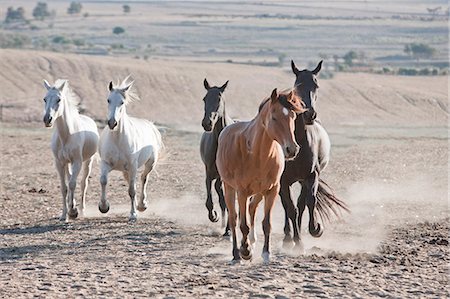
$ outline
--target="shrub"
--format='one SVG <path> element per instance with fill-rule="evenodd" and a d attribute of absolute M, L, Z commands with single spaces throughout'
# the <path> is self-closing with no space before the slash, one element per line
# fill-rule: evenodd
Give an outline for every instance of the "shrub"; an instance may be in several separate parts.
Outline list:
<path fill-rule="evenodd" d="M 17 34 L 0 34 L 0 48 L 23 48 L 31 44 L 31 40 L 28 36 Z"/>
<path fill-rule="evenodd" d="M 73 1 L 70 5 L 68 9 L 67 8 L 67 13 L 70 14 L 77 14 L 81 12 L 82 7 L 81 3 Z"/>
<path fill-rule="evenodd" d="M 121 27 L 118 26 L 113 28 L 113 33 L 119 35 L 117 34 L 121 34 L 125 32 L 125 29 Z"/>
<path fill-rule="evenodd" d="M 405 45 L 404 50 L 404 52 L 408 55 L 412 55 L 412 57 L 418 60 L 424 58 L 431 58 L 435 55 L 437 51 L 433 48 L 425 44 L 421 43 L 412 43 Z"/>
<path fill-rule="evenodd" d="M 51 15 L 48 9 L 47 3 L 43 2 L 38 2 L 36 6 L 33 10 L 33 12 L 32 14 L 34 18 L 42 20 Z"/>
<path fill-rule="evenodd" d="M 129 5 L 123 5 L 122 8 L 123 8 L 123 12 L 125 13 L 129 13 L 131 9 Z"/>
<path fill-rule="evenodd" d="M 25 20 L 24 14 L 25 12 L 23 8 L 21 7 L 17 7 L 19 8 L 15 9 L 12 7 L 8 7 L 4 23 L 20 22 L 24 22 Z"/>
<path fill-rule="evenodd" d="M 55 36 L 54 38 L 53 36 L 52 42 L 58 44 L 69 44 L 71 41 L 65 37 L 63 36 Z"/>

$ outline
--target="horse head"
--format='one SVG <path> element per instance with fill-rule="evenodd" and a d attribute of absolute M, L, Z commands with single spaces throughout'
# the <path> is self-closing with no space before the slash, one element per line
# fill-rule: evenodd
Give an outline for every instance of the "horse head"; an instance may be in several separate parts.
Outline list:
<path fill-rule="evenodd" d="M 295 63 L 291 59 L 291 67 L 293 72 L 296 76 L 295 86 L 297 93 L 301 98 L 305 105 L 307 110 L 303 114 L 303 118 L 306 124 L 311 125 L 314 121 L 316 119 L 317 115 L 315 107 L 317 99 L 319 87 L 317 81 L 317 76 L 321 69 L 323 61 L 320 61 L 315 69 L 311 71 L 305 69 L 301 71 L 296 67 Z"/>
<path fill-rule="evenodd" d="M 127 101 L 128 93 L 134 82 L 135 81 L 128 82 L 129 76 L 124 79 L 120 85 L 115 87 L 111 80 L 108 86 L 109 94 L 107 99 L 108 105 L 108 117 L 107 122 L 110 129 L 113 130 L 117 126 L 118 122 L 123 116 L 125 112 L 125 108 Z"/>
<path fill-rule="evenodd" d="M 300 149 L 300 148 L 295 139 L 294 133 L 295 127 L 295 120 L 298 114 L 305 112 L 304 105 L 301 99 L 296 94 L 294 90 L 288 93 L 278 93 L 276 88 L 274 89 L 269 100 L 270 106 L 264 122 L 268 135 L 280 144 L 283 150 L 286 159 L 289 160 L 295 158 Z"/>
<path fill-rule="evenodd" d="M 45 105 L 44 112 L 44 116 L 43 121 L 46 127 L 52 127 L 53 123 L 58 117 L 62 115 L 63 111 L 63 105 L 61 105 L 61 100 L 63 97 L 67 81 L 68 80 L 56 80 L 55 86 L 51 86 L 48 81 L 44 80 L 44 85 L 47 90 L 47 93 L 44 98 Z"/>
<path fill-rule="evenodd" d="M 206 78 L 204 80 L 204 86 L 207 91 L 206 95 L 203 99 L 204 103 L 204 116 L 202 121 L 202 125 L 205 131 L 211 131 L 214 127 L 216 123 L 219 118 L 224 117 L 224 103 L 222 95 L 226 88 L 228 83 L 228 80 L 220 87 L 215 86 L 213 87 L 210 86 Z"/>

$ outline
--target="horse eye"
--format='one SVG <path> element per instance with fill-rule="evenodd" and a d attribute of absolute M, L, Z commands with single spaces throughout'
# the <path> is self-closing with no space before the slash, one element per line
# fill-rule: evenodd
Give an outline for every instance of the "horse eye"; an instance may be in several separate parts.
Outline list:
<path fill-rule="evenodd" d="M 110 103 L 110 101 L 111 100 L 107 99 L 107 102 Z"/>
<path fill-rule="evenodd" d="M 57 100 L 57 102 L 58 104 L 61 100 L 59 97 Z"/>
<path fill-rule="evenodd" d="M 274 121 L 276 121 L 278 120 L 274 117 L 272 117 L 273 122 Z"/>
<path fill-rule="evenodd" d="M 43 101 L 46 102 L 46 98 L 43 98 Z"/>

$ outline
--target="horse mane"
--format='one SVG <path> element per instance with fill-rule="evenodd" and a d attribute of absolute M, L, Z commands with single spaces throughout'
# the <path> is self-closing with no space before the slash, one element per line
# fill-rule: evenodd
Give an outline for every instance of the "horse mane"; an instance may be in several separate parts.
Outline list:
<path fill-rule="evenodd" d="M 80 101 L 76 94 L 73 91 L 69 84 L 69 81 L 65 79 L 57 79 L 54 84 L 54 86 L 61 86 L 65 82 L 65 86 L 62 92 L 64 98 L 67 102 L 69 107 L 79 112 L 79 109 Z"/>
<path fill-rule="evenodd" d="M 295 89 L 296 86 L 294 86 L 294 88 L 288 88 L 279 92 L 279 95 L 285 95 L 291 92 L 292 91 L 294 91 L 296 97 L 300 100 L 301 104 L 301 105 L 304 109 L 304 104 L 300 96 L 298 96 Z M 288 98 L 284 97 L 280 99 L 280 104 L 287 109 L 295 111 L 297 109 L 286 99 Z M 258 113 L 260 113 L 265 104 L 271 99 L 270 95 L 269 97 L 265 98 L 260 105 L 258 111 Z"/>
<path fill-rule="evenodd" d="M 137 93 L 133 85 L 125 92 L 126 93 L 119 91 L 127 87 L 129 84 L 134 82 L 135 81 L 131 80 L 130 81 L 131 75 L 129 75 L 124 79 L 119 83 L 120 84 L 115 85 L 114 89 L 118 89 L 119 92 L 124 96 L 125 100 L 125 104 L 128 104 L 136 101 L 140 101 L 140 98 Z"/>

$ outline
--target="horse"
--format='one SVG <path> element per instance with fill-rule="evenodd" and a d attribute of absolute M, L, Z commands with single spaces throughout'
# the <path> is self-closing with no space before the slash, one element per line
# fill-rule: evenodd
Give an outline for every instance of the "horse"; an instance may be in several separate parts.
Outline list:
<path fill-rule="evenodd" d="M 202 121 L 202 125 L 205 131 L 202 135 L 200 146 L 200 150 L 201 158 L 205 166 L 206 176 L 206 186 L 207 194 L 206 207 L 208 211 L 208 217 L 211 222 L 218 222 L 217 212 L 213 210 L 214 208 L 212 198 L 211 189 L 212 181 L 215 180 L 214 186 L 218 196 L 222 214 L 222 226 L 225 230 L 224 236 L 229 236 L 229 226 L 228 221 L 225 228 L 225 219 L 226 206 L 222 186 L 222 182 L 216 166 L 216 158 L 219 136 L 223 129 L 234 122 L 226 113 L 223 95 L 228 83 L 228 80 L 220 87 L 211 87 L 205 77 L 204 82 L 204 86 L 207 92 L 203 99 L 204 103 L 204 116 Z"/>
<path fill-rule="evenodd" d="M 294 241 L 294 248 L 300 252 L 305 251 L 299 233 L 301 227 L 302 215 L 307 205 L 309 212 L 309 232 L 314 237 L 320 237 L 324 230 L 315 217 L 316 210 L 323 223 L 333 215 L 340 216 L 339 210 L 349 211 L 344 202 L 335 196 L 332 190 L 320 177 L 321 172 L 326 168 L 330 158 L 330 149 L 331 145 L 329 137 L 323 126 L 317 118 L 316 105 L 318 90 L 317 76 L 322 66 L 322 60 L 313 71 L 306 70 L 300 71 L 291 60 L 291 69 L 296 76 L 295 85 L 296 93 L 302 98 L 307 110 L 295 119 L 295 139 L 302 149 L 295 159 L 286 162 L 284 171 L 281 177 L 280 197 L 285 211 L 285 221 L 283 247 L 290 247 Z M 301 193 L 297 200 L 297 209 L 291 199 L 290 186 L 298 181 L 301 185 Z M 293 238 L 292 240 L 289 219 L 293 228 Z"/>
<path fill-rule="evenodd" d="M 304 112 L 301 99 L 295 95 L 294 91 L 279 94 L 275 88 L 270 97 L 261 103 L 260 110 L 253 120 L 246 122 L 238 122 L 225 127 L 219 137 L 216 165 L 223 182 L 233 244 L 232 254 L 233 258 L 232 262 L 237 262 L 242 258 L 247 260 L 252 258 L 252 248 L 256 241 L 254 226 L 255 211 L 260 201 L 265 198 L 263 228 L 265 238 L 262 256 L 264 261 L 269 263 L 269 242 L 271 227 L 271 211 L 280 187 L 279 181 L 284 168 L 284 159 L 293 159 L 300 149 L 294 138 L 294 122 L 297 114 Z M 242 233 L 242 239 L 240 251 L 237 247 L 236 222 L 237 218 L 235 205 L 236 193 L 239 207 L 240 229 Z M 251 221 L 250 230 L 247 221 L 247 199 L 253 195 L 249 208 Z M 250 244 L 248 238 L 250 232 Z"/>
<path fill-rule="evenodd" d="M 98 206 L 101 213 L 108 213 L 110 205 L 106 198 L 106 188 L 109 172 L 113 170 L 121 171 L 129 186 L 128 191 L 131 202 L 131 209 L 129 219 L 130 223 L 137 220 L 136 206 L 136 182 L 138 169 L 144 166 L 144 169 L 141 175 L 141 192 L 137 209 L 140 213 L 147 209 L 147 199 L 146 188 L 149 174 L 155 166 L 159 156 L 163 148 L 162 138 L 160 133 L 153 123 L 147 120 L 131 117 L 126 113 L 126 106 L 134 101 L 139 100 L 138 96 L 134 92 L 132 88 L 134 81 L 129 82 L 129 75 L 119 85 L 114 86 L 112 80 L 108 86 L 109 94 L 107 99 L 108 107 L 108 118 L 107 123 L 108 127 L 105 127 L 100 137 L 99 151 L 101 159 L 101 169 L 100 180 L 102 192 L 100 201 Z"/>
<path fill-rule="evenodd" d="M 83 170 L 81 182 L 81 195 L 80 214 L 83 214 L 85 206 L 86 191 L 88 186 L 88 180 L 92 165 L 93 157 L 97 151 L 99 136 L 96 124 L 91 118 L 79 114 L 76 98 L 73 93 L 67 80 L 58 79 L 52 87 L 45 79 L 44 84 L 47 92 L 44 98 L 45 106 L 45 110 L 43 120 L 45 126 L 49 128 L 55 126 L 51 141 L 51 147 L 54 157 L 55 164 L 60 180 L 62 196 L 62 214 L 59 219 L 66 222 L 68 213 L 70 219 L 76 219 L 79 215 L 74 196 L 78 174 Z M 68 180 L 68 187 L 66 183 L 66 175 Z"/>

